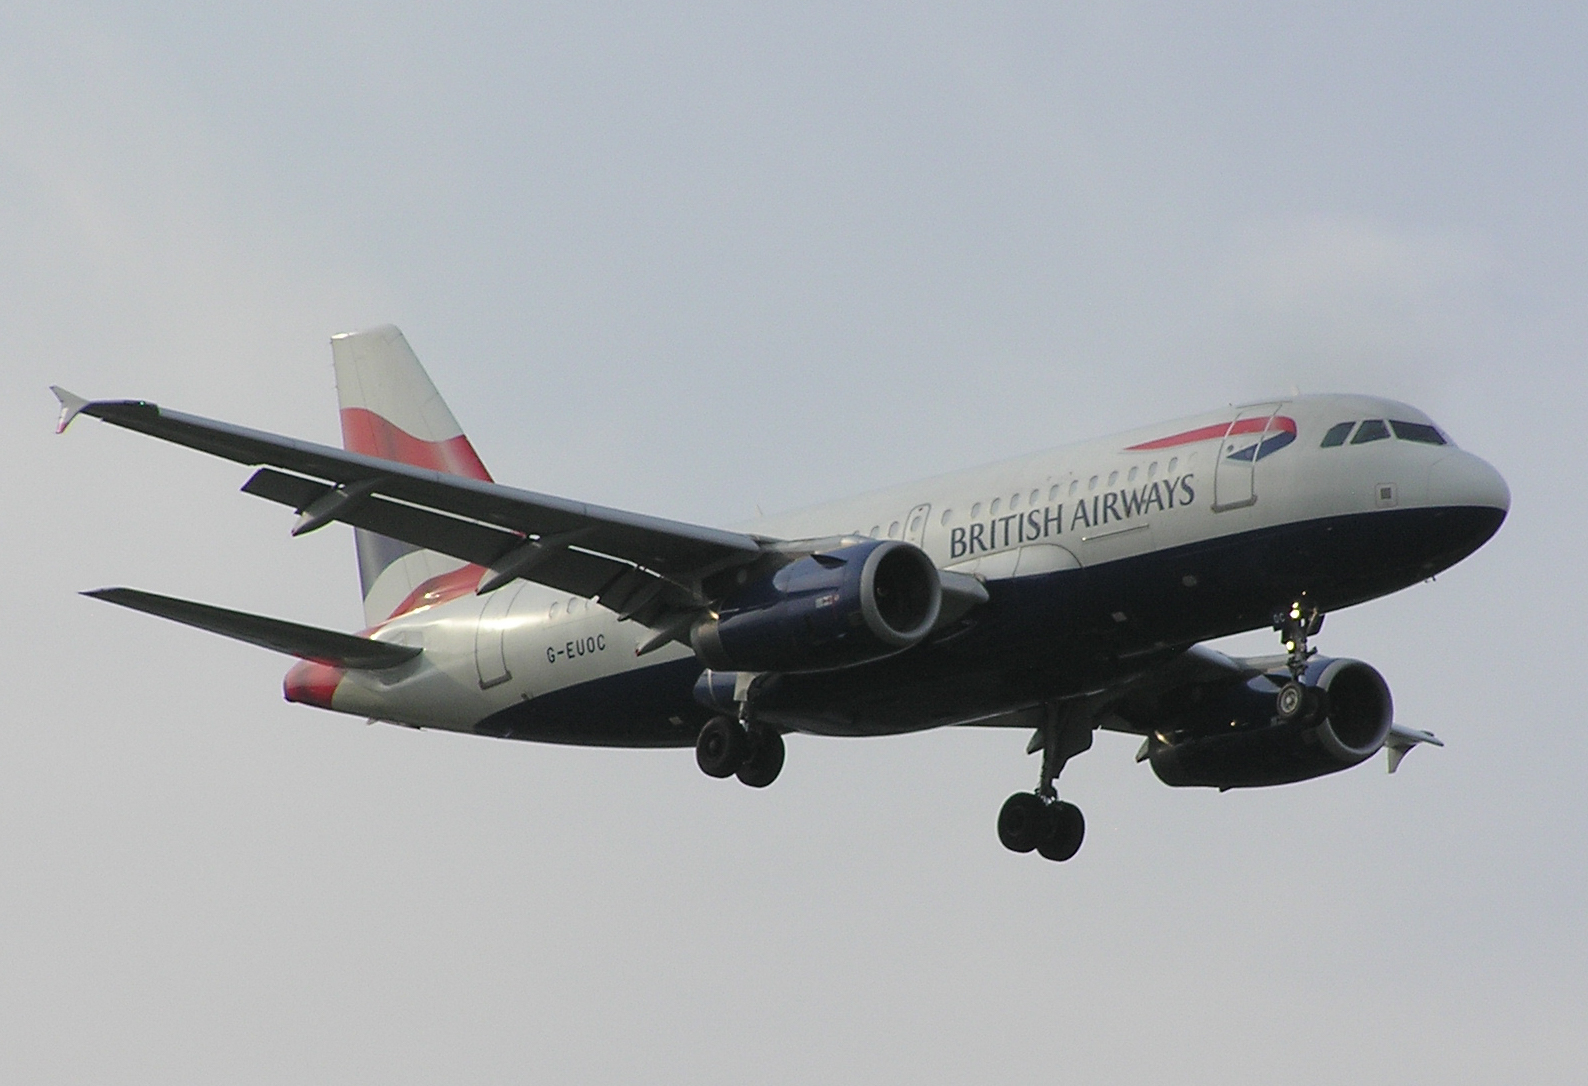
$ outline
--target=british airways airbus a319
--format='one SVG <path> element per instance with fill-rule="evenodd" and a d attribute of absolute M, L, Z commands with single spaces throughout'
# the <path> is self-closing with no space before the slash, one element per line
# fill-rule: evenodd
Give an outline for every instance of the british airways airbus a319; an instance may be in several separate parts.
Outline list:
<path fill-rule="evenodd" d="M 1042 763 L 1036 789 L 1007 799 L 996 823 L 1005 847 L 1064 861 L 1081 846 L 1084 818 L 1054 787 L 1062 769 L 1103 728 L 1142 736 L 1139 755 L 1166 785 L 1229 788 L 1281 785 L 1344 770 L 1385 749 L 1391 772 L 1411 747 L 1438 739 L 1395 722 L 1389 685 L 1369 663 L 1321 656 L 1309 644 L 1327 613 L 1422 582 L 1471 554 L 1498 530 L 1510 506 L 1505 481 L 1413 406 L 1363 395 L 1314 395 L 1243 405 L 888 489 L 757 522 L 754 532 L 703 527 L 521 490 L 494 482 L 398 330 L 384 327 L 332 339 L 343 450 L 177 413 L 143 401 L 88 401 L 59 389 L 62 431 L 78 413 L 258 468 L 242 490 L 298 511 L 294 536 L 337 521 L 354 527 L 367 629 L 350 635 L 120 587 L 87 594 L 301 658 L 284 679 L 287 700 L 383 721 L 513 739 L 600 746 L 693 748 L 704 773 L 765 788 L 783 769 L 786 733 L 867 737 L 962 724 L 1026 728 Z M 1198 642 L 1271 625 L 1284 650 L 1266 658 L 1233 658 Z"/>

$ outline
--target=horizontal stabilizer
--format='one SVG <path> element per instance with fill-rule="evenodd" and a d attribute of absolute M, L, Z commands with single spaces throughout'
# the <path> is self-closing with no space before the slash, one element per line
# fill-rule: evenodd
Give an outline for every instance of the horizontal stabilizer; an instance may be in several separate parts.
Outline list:
<path fill-rule="evenodd" d="M 286 654 L 342 668 L 376 670 L 394 667 L 420 655 L 422 648 L 398 645 L 150 593 L 117 586 L 86 592 L 82 594 Z"/>

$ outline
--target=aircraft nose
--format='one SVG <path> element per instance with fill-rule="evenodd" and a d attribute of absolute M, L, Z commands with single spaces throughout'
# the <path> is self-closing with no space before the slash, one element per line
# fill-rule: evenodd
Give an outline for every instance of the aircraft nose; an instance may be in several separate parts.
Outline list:
<path fill-rule="evenodd" d="M 1498 471 L 1481 458 L 1460 450 L 1455 450 L 1432 466 L 1429 476 L 1428 504 L 1432 506 L 1495 509 L 1504 515 L 1510 508 L 1510 493 L 1507 485 Z"/>

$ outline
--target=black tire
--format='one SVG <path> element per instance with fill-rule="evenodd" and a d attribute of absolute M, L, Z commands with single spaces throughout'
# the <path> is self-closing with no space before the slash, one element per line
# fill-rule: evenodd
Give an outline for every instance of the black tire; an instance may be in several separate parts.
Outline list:
<path fill-rule="evenodd" d="M 1050 823 L 1050 834 L 1037 846 L 1041 855 L 1049 860 L 1064 861 L 1073 857 L 1078 851 L 1084 838 L 1085 828 L 1084 816 L 1078 807 L 1070 803 L 1061 801 L 1052 805 L 1046 813 Z"/>
<path fill-rule="evenodd" d="M 1051 823 L 1048 816 L 1047 803 L 1035 793 L 1025 792 L 1011 795 L 1002 807 L 998 820 L 998 832 L 1000 840 L 1004 846 L 1014 852 L 1027 853 L 1038 847 L 1051 832 Z"/>
<path fill-rule="evenodd" d="M 715 778 L 726 778 L 733 775 L 744 761 L 748 746 L 748 737 L 744 729 L 737 721 L 725 716 L 718 716 L 709 721 L 702 729 L 697 739 L 696 747 L 697 763 L 703 772 Z"/>
<path fill-rule="evenodd" d="M 781 734 L 775 728 L 753 727 L 748 734 L 748 748 L 746 756 L 736 771 L 739 780 L 748 787 L 763 788 L 774 782 L 780 774 L 785 758 L 785 745 Z"/>
<path fill-rule="evenodd" d="M 1307 689 L 1297 682 L 1292 681 L 1281 687 L 1277 693 L 1275 707 L 1277 717 L 1282 721 L 1294 720 L 1304 715 L 1309 707 L 1310 700 L 1307 696 Z"/>

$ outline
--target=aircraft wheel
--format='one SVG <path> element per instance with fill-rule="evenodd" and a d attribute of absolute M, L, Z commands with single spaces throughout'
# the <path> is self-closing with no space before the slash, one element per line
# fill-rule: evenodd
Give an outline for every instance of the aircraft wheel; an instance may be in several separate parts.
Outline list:
<path fill-rule="evenodd" d="M 1051 826 L 1048 816 L 1047 804 L 1036 793 L 1022 792 L 1010 796 L 1001 809 L 998 821 L 998 834 L 1003 845 L 1012 851 L 1023 853 L 1029 852 L 1038 847 L 1050 832 Z"/>
<path fill-rule="evenodd" d="M 747 755 L 736 771 L 740 781 L 749 787 L 763 788 L 773 783 L 780 773 L 785 759 L 785 745 L 781 734 L 774 728 L 758 726 L 752 728 L 748 733 Z"/>
<path fill-rule="evenodd" d="M 697 763 L 703 772 L 715 778 L 725 778 L 733 775 L 743 763 L 748 750 L 749 738 L 743 727 L 737 721 L 725 716 L 718 716 L 709 721 L 702 729 L 697 739 L 696 749 Z"/>
<path fill-rule="evenodd" d="M 1290 721 L 1302 716 L 1308 707 L 1307 689 L 1299 683 L 1292 681 L 1281 687 L 1276 696 L 1276 715 L 1283 721 Z"/>
<path fill-rule="evenodd" d="M 1048 836 L 1036 846 L 1041 855 L 1049 860 L 1064 861 L 1073 857 L 1078 851 L 1084 838 L 1085 828 L 1084 817 L 1078 806 L 1061 800 L 1046 811 L 1051 831 Z"/>

